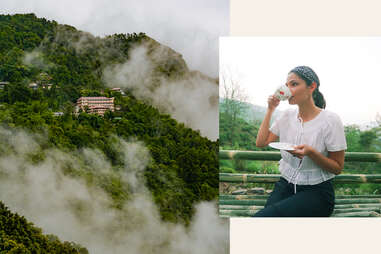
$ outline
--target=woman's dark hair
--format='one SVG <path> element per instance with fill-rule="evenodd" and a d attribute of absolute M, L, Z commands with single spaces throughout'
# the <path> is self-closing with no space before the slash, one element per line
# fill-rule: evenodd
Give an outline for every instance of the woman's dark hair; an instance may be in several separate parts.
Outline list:
<path fill-rule="evenodd" d="M 319 80 L 318 76 L 316 74 L 310 67 L 306 66 L 298 66 L 291 70 L 289 73 L 294 73 L 296 74 L 306 82 L 307 86 L 310 86 L 314 81 L 316 84 L 316 88 L 313 93 L 313 97 L 315 105 L 320 108 L 324 109 L 326 107 L 326 103 L 323 95 L 319 90 L 320 83 Z"/>

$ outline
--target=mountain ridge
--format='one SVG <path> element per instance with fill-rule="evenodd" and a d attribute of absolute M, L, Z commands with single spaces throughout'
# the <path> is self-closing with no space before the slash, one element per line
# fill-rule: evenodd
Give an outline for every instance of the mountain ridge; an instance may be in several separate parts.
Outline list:
<path fill-rule="evenodd" d="M 263 106 L 253 104 L 249 102 L 242 102 L 234 100 L 233 99 L 234 102 L 239 103 L 242 105 L 242 112 L 239 113 L 239 116 L 243 119 L 248 122 L 257 121 L 262 121 L 264 118 L 267 108 Z M 276 109 L 273 114 L 271 122 L 282 114 L 283 111 Z M 223 105 L 225 98 L 221 98 L 219 99 L 220 105 Z M 222 107 L 221 110 L 225 110 Z"/>
<path fill-rule="evenodd" d="M 90 186 L 94 185 L 108 195 L 112 203 L 112 209 L 123 210 L 133 195 L 134 185 L 125 181 L 122 170 L 136 170 L 126 149 L 122 149 L 126 143 L 132 151 L 138 147 L 152 159 L 140 174 L 158 210 L 161 220 L 189 225 L 195 210 L 194 205 L 203 201 L 215 200 L 218 194 L 218 143 L 200 135 L 200 131 L 196 131 L 178 122 L 169 115 L 146 103 L 133 94 L 133 89 L 137 89 L 144 84 L 144 78 L 137 81 L 137 86 L 133 88 L 124 88 L 125 95 L 111 90 L 112 86 L 107 86 L 102 73 L 106 67 L 129 63 L 133 50 L 144 44 L 144 53 L 152 65 L 150 81 L 146 89 L 155 91 L 162 81 L 176 81 L 192 76 L 198 76 L 196 80 L 206 80 L 217 88 L 217 80 L 212 79 L 197 71 L 190 71 L 181 55 L 165 46 L 158 45 L 155 41 L 144 34 L 118 34 L 99 39 L 86 33 L 78 34 L 76 28 L 66 25 L 60 25 L 56 22 L 38 18 L 33 14 L 19 14 L 15 15 L 0 15 L 0 81 L 9 82 L 0 91 L 0 121 L 2 125 L 0 132 L 0 149 L 2 153 L 25 163 L 24 167 L 33 169 L 45 164 L 50 160 L 55 160 L 54 166 L 60 165 L 60 175 L 73 177 Z M 113 112 L 108 111 L 102 116 L 81 112 L 73 114 L 73 105 L 80 96 L 100 96 L 115 97 L 115 103 L 121 110 Z M 102 161 L 101 165 L 110 165 L 107 173 L 95 171 L 87 165 L 87 155 L 89 148 L 92 154 L 100 154 L 96 159 Z M 75 211 L 71 216 L 76 216 L 86 212 L 86 205 L 81 204 L 80 200 L 70 200 L 68 213 Z M 5 165 L 0 165 L 0 182 L 9 184 L 13 176 Z M 43 85 L 48 79 L 52 85 L 51 89 L 40 87 L 32 90 L 28 85 L 32 82 L 39 82 Z M 59 151 L 71 160 L 64 162 L 50 155 L 52 151 Z M 15 202 L 21 202 L 22 198 L 10 200 L 10 196 L 3 193 L 0 198 Z M 28 194 L 31 185 L 16 185 Z M 43 192 L 53 196 L 61 194 L 50 190 Z M 64 112 L 59 117 L 52 114 L 57 111 Z M 23 168 L 15 170 L 22 176 Z M 13 137 L 21 137 L 19 141 L 15 143 Z M 127 140 L 137 140 L 139 145 Z M 198 83 L 184 84 L 191 87 Z M 30 146 L 35 149 L 22 150 Z M 49 181 L 54 183 L 62 178 Z M 32 137 L 30 143 L 24 143 Z M 211 103 L 216 101 L 211 96 Z M 70 164 L 72 160 L 79 163 Z"/>

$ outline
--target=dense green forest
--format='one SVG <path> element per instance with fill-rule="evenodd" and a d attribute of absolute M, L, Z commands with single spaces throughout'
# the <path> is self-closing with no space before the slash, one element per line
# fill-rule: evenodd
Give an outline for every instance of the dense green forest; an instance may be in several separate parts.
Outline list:
<path fill-rule="evenodd" d="M 261 151 L 277 151 L 269 147 L 258 148 L 254 145 L 261 121 L 255 118 L 247 118 L 247 106 L 245 103 L 235 102 L 235 104 L 229 101 L 220 102 L 220 137 L 219 141 L 221 150 L 238 150 Z M 381 117 L 376 119 L 377 125 L 365 130 L 361 129 L 359 125 L 351 125 L 345 126 L 345 132 L 347 144 L 347 152 L 381 152 Z M 220 160 L 220 172 L 231 173 L 242 173 L 279 174 L 277 162 L 264 161 Z M 381 174 L 381 166 L 379 163 L 353 162 L 346 162 L 344 168 L 343 174 Z M 356 194 L 357 193 L 381 193 L 381 188 L 374 184 L 344 184 L 336 186 L 346 190 L 346 193 Z M 257 110 L 258 118 L 264 117 L 262 108 Z M 260 186 L 271 187 L 268 185 L 262 185 Z M 235 116 L 231 113 L 236 111 Z"/>
<path fill-rule="evenodd" d="M 111 163 L 115 173 L 126 165 L 120 152 L 115 145 L 115 139 L 128 139 L 133 138 L 144 143 L 148 149 L 153 160 L 144 171 L 145 182 L 159 208 L 162 219 L 166 221 L 188 224 L 194 212 L 194 203 L 213 200 L 218 196 L 218 143 L 201 136 L 199 132 L 187 127 L 145 102 L 137 100 L 127 89 L 124 95 L 107 88 L 102 79 L 102 71 L 105 67 L 127 62 L 131 49 L 144 43 L 149 49 L 148 54 L 160 45 L 155 41 L 144 34 L 116 34 L 100 38 L 78 30 L 73 27 L 37 17 L 33 14 L 0 15 L 0 80 L 4 85 L 0 91 L 0 121 L 3 129 L 20 130 L 44 136 L 39 149 L 30 153 L 30 163 L 36 165 L 46 157 L 46 152 L 53 148 L 68 152 L 78 151 L 84 148 L 99 149 Z M 85 167 L 78 166 L 74 168 L 68 168 L 65 173 L 84 179 L 89 184 L 98 185 L 112 197 L 115 207 L 122 207 L 129 199 L 129 185 L 116 175 L 100 176 Z M 74 104 L 80 96 L 103 96 L 115 98 L 115 104 L 120 109 L 114 112 L 107 111 L 104 117 L 84 112 L 74 114 Z M 168 48 L 166 56 L 156 62 L 155 72 L 169 79 L 178 79 L 185 75 L 191 75 L 181 56 Z M 1 141 L 0 150 L 6 154 L 9 147 Z M 37 89 L 30 89 L 29 83 L 39 84 Z M 52 83 L 51 89 L 43 88 L 43 84 Z M 62 116 L 54 116 L 54 112 L 63 112 Z"/>
<path fill-rule="evenodd" d="M 85 254 L 89 252 L 86 249 L 75 243 L 67 242 L 61 243 L 54 235 L 43 235 L 40 229 L 34 226 L 23 217 L 13 213 L 0 201 L 0 253 L 46 253 L 69 254 Z"/>

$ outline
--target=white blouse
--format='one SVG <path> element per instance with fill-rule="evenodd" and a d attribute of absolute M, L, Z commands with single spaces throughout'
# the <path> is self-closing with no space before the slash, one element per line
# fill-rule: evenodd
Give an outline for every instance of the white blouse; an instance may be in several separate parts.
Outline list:
<path fill-rule="evenodd" d="M 338 115 L 332 112 L 323 109 L 314 119 L 303 123 L 302 119 L 298 117 L 298 109 L 291 109 L 284 112 L 282 116 L 275 120 L 270 129 L 271 132 L 279 137 L 279 141 L 293 144 L 295 145 L 306 144 L 311 146 L 327 157 L 329 151 L 333 152 L 338 151 L 345 150 L 347 147 L 343 125 Z M 302 160 L 281 149 L 281 154 L 282 158 L 279 163 L 279 169 L 283 177 L 289 182 L 300 185 L 311 185 L 318 184 L 334 177 L 335 175 L 323 169 L 313 162 L 308 156 L 304 156 Z"/>

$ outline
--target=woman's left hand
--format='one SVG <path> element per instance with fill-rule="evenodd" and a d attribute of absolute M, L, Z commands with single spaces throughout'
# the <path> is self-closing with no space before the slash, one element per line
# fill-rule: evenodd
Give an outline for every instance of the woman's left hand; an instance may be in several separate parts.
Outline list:
<path fill-rule="evenodd" d="M 297 157 L 301 159 L 305 156 L 307 156 L 311 154 L 313 152 L 314 148 L 308 145 L 303 144 L 301 145 L 294 146 L 295 150 L 289 151 L 288 152 L 292 154 L 295 157 Z"/>

